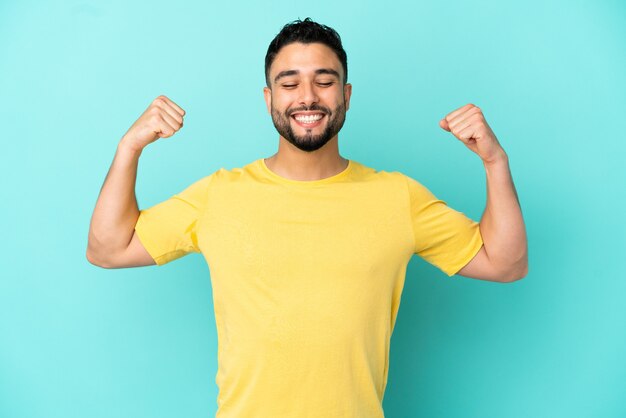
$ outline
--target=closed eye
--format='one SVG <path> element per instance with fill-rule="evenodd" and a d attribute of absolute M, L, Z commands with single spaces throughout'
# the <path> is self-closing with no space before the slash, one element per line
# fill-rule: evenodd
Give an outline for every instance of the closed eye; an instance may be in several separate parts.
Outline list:
<path fill-rule="evenodd" d="M 324 87 L 329 87 L 333 85 L 335 83 L 333 82 L 328 82 L 324 83 L 317 83 L 319 86 Z M 282 87 L 287 89 L 291 89 L 297 87 L 297 84 L 283 84 Z"/>

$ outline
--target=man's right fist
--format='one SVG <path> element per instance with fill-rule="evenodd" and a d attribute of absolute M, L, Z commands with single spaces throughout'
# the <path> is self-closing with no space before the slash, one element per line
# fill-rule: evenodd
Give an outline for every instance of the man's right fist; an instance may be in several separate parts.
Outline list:
<path fill-rule="evenodd" d="M 146 110 L 134 123 L 124 135 L 122 142 L 134 149 L 140 151 L 149 144 L 160 138 L 166 138 L 171 136 L 182 128 L 185 111 L 164 95 L 161 95 L 154 100 Z"/>

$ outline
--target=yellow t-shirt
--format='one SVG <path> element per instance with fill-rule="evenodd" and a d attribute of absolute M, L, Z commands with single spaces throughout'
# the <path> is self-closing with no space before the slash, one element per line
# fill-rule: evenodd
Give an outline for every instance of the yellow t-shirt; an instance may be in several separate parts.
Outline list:
<path fill-rule="evenodd" d="M 290 180 L 272 172 L 261 158 L 241 168 L 218 170 L 194 183 L 178 194 L 141 212 L 135 229 L 142 243 L 159 266 L 192 252 L 201 252 L 207 261 L 211 277 L 218 341 L 218 367 L 216 382 L 219 388 L 217 418 L 383 418 L 382 400 L 387 382 L 390 340 L 399 306 L 408 261 L 416 253 L 451 277 L 475 256 L 483 244 L 478 223 L 448 206 L 418 182 L 399 172 L 377 171 L 352 160 L 344 171 L 329 178 L 311 181 Z"/>

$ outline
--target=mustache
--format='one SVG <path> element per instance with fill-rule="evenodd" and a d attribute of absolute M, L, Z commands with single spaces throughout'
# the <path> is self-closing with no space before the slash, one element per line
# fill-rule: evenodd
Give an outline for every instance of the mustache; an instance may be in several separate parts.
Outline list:
<path fill-rule="evenodd" d="M 297 108 L 291 109 L 286 112 L 287 116 L 291 116 L 293 113 L 305 111 L 319 111 L 323 112 L 327 114 L 331 114 L 332 113 L 330 109 L 324 106 L 322 106 L 315 104 L 310 105 L 312 106 L 302 106 Z"/>

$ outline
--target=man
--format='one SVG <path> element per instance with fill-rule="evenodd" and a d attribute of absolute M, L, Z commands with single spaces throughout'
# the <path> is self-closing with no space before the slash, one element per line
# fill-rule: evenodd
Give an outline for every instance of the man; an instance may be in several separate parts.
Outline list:
<path fill-rule="evenodd" d="M 527 275 L 527 246 L 523 219 L 508 166 L 508 158 L 477 106 L 469 104 L 456 109 L 438 123 L 483 159 L 488 183 L 487 207 L 479 224 L 451 208 L 416 181 L 398 172 L 377 171 L 338 154 L 338 135 L 349 107 L 352 87 L 347 81 L 347 59 L 338 34 L 332 29 L 307 19 L 286 25 L 271 43 L 266 56 L 265 102 L 279 135 L 278 152 L 269 158 L 261 158 L 241 168 L 217 170 L 170 198 L 139 212 L 134 193 L 138 158 L 145 147 L 156 139 L 170 137 L 183 126 L 184 110 L 164 95 L 157 98 L 123 136 L 97 202 L 91 222 L 87 255 L 90 262 L 106 269 L 168 263 L 191 252 L 202 252 L 210 269 L 218 336 L 218 418 L 383 417 L 382 402 L 388 374 L 389 343 L 399 306 L 407 265 L 413 253 L 419 255 L 448 274 L 500 282 L 514 281 Z"/>

